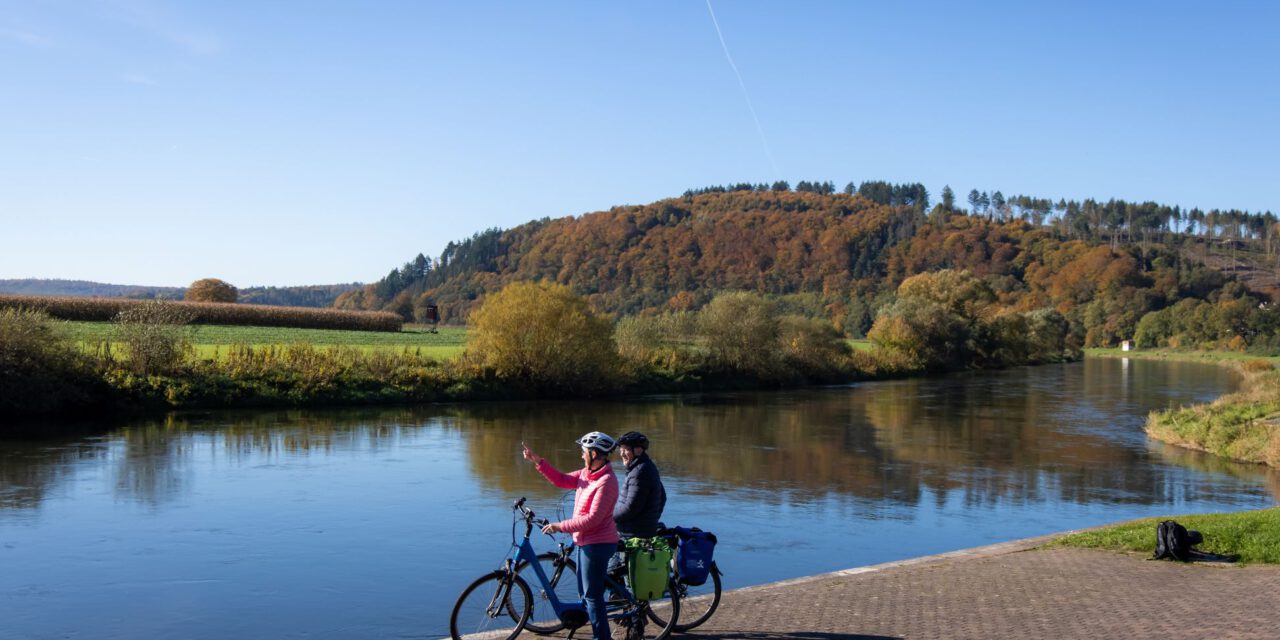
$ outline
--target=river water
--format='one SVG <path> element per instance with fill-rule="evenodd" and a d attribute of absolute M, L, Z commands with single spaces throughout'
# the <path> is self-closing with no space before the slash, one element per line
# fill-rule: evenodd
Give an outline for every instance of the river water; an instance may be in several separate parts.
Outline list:
<path fill-rule="evenodd" d="M 458 593 L 473 578 L 498 566 L 512 541 L 510 503 L 519 497 L 553 518 L 572 498 L 547 484 L 520 456 L 521 439 L 565 470 L 581 463 L 573 439 L 589 430 L 648 433 L 669 494 L 665 521 L 717 532 L 726 589 L 1146 516 L 1251 509 L 1276 505 L 1280 476 L 1260 467 L 1233 464 L 1148 441 L 1141 430 L 1148 411 L 1215 398 L 1238 382 L 1226 368 L 1200 364 L 1092 359 L 1081 363 L 807 390 L 646 398 L 624 402 L 515 403 L 346 411 L 213 412 L 129 423 L 90 435 L 35 441 L 0 440 L 0 638 L 418 638 L 447 636 L 447 613 Z"/>

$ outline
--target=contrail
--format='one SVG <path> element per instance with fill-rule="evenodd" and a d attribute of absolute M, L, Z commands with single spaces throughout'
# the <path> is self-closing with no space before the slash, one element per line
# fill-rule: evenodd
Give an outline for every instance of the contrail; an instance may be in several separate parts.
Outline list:
<path fill-rule="evenodd" d="M 726 57 L 738 81 L 749 110 L 754 121 L 765 152 L 772 166 L 776 177 L 781 178 L 781 173 L 771 151 L 761 124 L 755 110 L 742 76 L 732 58 L 714 13 L 710 0 L 706 0 L 708 10 Z"/>

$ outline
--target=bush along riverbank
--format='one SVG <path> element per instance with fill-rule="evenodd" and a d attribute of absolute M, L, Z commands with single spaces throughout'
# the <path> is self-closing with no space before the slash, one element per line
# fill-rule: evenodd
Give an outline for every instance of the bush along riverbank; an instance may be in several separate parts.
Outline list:
<path fill-rule="evenodd" d="M 828 322 L 784 314 L 776 303 L 755 293 L 733 292 L 719 295 L 700 310 L 615 320 L 593 312 L 585 300 L 559 284 L 517 283 L 489 296 L 472 318 L 470 341 L 461 357 L 441 361 L 412 352 L 370 352 L 348 347 L 317 347 L 305 343 L 261 346 L 235 345 L 215 359 L 195 356 L 182 309 L 162 302 L 140 305 L 117 316 L 114 341 L 78 350 L 45 313 L 31 310 L 0 309 L 0 414 L 59 413 L 265 406 L 335 405 L 594 396 L 728 389 L 770 388 L 888 378 L 969 368 L 996 368 L 1079 359 L 1065 318 L 1050 309 L 1025 313 L 997 308 L 995 294 L 980 280 L 964 272 L 945 271 L 913 277 L 902 284 L 897 301 L 883 311 L 869 334 L 874 348 L 856 351 Z"/>

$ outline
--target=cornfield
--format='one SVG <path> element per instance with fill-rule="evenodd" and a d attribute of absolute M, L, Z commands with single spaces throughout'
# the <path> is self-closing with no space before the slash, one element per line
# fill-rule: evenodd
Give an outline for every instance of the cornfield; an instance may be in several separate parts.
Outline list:
<path fill-rule="evenodd" d="M 215 325 L 236 325 L 370 331 L 401 331 L 402 317 L 390 312 L 355 311 L 332 309 L 222 303 L 176 301 L 171 303 L 193 315 L 192 323 Z M 43 311 L 52 317 L 66 320 L 89 321 L 111 321 L 122 311 L 136 307 L 150 301 L 133 299 L 62 296 L 37 296 L 0 294 L 0 309 L 12 308 Z"/>

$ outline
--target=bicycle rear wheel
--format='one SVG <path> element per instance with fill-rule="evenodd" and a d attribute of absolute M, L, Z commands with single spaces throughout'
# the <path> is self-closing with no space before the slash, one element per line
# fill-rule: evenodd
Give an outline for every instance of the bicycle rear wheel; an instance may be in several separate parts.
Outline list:
<path fill-rule="evenodd" d="M 677 632 L 686 632 L 703 624 L 714 614 L 720 602 L 722 586 L 720 572 L 713 561 L 707 581 L 697 586 L 677 584 L 676 591 L 680 601 L 679 620 L 673 629 Z M 657 624 L 665 624 L 665 620 L 658 612 L 651 612 L 651 616 Z"/>
<path fill-rule="evenodd" d="M 546 588 L 540 583 L 528 562 L 522 562 L 517 569 L 517 574 L 523 577 L 531 587 L 533 598 L 533 610 L 524 628 L 536 634 L 544 635 L 561 631 L 564 627 L 553 607 Z M 546 552 L 537 556 L 537 560 L 548 580 L 551 588 L 559 601 L 580 601 L 576 565 L 572 559 L 566 558 L 561 562 L 559 553 Z"/>
<path fill-rule="evenodd" d="M 667 594 L 661 598 L 649 601 L 628 601 L 624 603 L 611 603 L 609 609 L 611 619 L 615 625 L 627 628 L 626 640 L 665 640 L 675 629 L 683 607 L 677 593 L 677 585 L 673 579 L 669 581 Z"/>
<path fill-rule="evenodd" d="M 532 608 L 532 599 L 529 587 L 519 576 L 502 571 L 495 571 L 476 580 L 463 591 L 455 604 L 450 617 L 450 631 L 452 640 L 461 640 L 462 636 L 508 630 L 507 640 L 515 639 L 527 622 Z"/>

